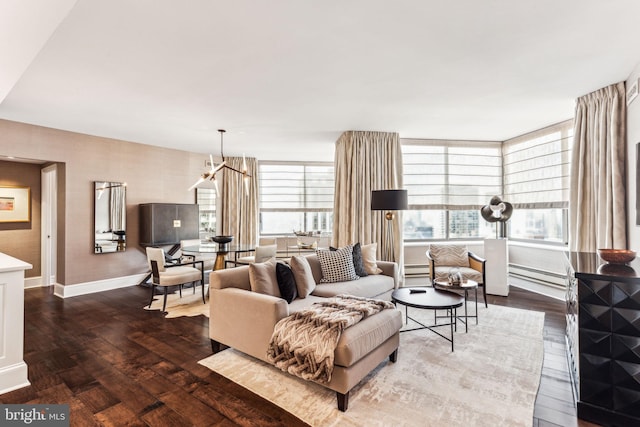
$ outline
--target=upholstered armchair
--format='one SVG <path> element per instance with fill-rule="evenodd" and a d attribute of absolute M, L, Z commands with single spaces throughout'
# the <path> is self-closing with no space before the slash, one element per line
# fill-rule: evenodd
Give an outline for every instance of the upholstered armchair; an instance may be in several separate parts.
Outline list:
<path fill-rule="evenodd" d="M 152 272 L 151 295 L 149 304 L 149 308 L 153 301 L 156 286 L 164 287 L 163 313 L 166 309 L 168 287 L 175 286 L 179 286 L 180 297 L 182 297 L 182 285 L 188 283 L 193 283 L 195 290 L 195 283 L 199 281 L 202 286 L 202 302 L 206 304 L 205 293 L 204 271 L 202 261 L 196 261 L 184 263 L 165 264 L 165 257 L 164 250 L 160 248 L 147 247 L 146 250 L 147 259 Z"/>
<path fill-rule="evenodd" d="M 472 252 L 468 251 L 467 245 L 445 244 L 431 244 L 426 253 L 427 258 L 429 262 L 429 271 L 431 283 L 437 280 L 448 280 L 449 273 L 454 268 L 458 269 L 464 280 L 475 280 L 482 288 L 483 296 L 485 303 L 485 307 L 487 307 L 487 302 L 485 280 L 485 270 L 486 260 L 479 257 Z"/>

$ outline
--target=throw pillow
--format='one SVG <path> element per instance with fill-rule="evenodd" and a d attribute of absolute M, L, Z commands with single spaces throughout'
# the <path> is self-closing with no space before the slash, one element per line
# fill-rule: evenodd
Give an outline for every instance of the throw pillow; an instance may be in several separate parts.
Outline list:
<path fill-rule="evenodd" d="M 468 250 L 465 245 L 461 245 L 447 244 L 445 245 L 431 244 L 429 248 L 429 252 L 436 266 L 446 266 L 469 267 Z"/>
<path fill-rule="evenodd" d="M 249 277 L 251 290 L 254 292 L 270 295 L 282 298 L 278 285 L 276 274 L 276 263 L 275 258 L 271 258 L 270 260 L 262 263 L 251 263 L 249 266 Z"/>
<path fill-rule="evenodd" d="M 290 261 L 291 268 L 296 284 L 298 297 L 302 299 L 306 298 L 315 289 L 316 283 L 309 263 L 305 256 L 293 256 Z"/>
<path fill-rule="evenodd" d="M 369 274 L 373 275 L 382 273 L 382 270 L 378 268 L 376 261 L 377 259 L 377 243 L 373 243 L 368 245 L 362 245 L 361 249 L 363 264 L 365 271 Z"/>
<path fill-rule="evenodd" d="M 356 243 L 353 247 L 353 261 L 356 274 L 360 277 L 368 276 L 368 274 L 364 267 L 361 247 L 360 243 Z M 334 251 L 338 249 L 330 246 L 330 250 Z"/>
<path fill-rule="evenodd" d="M 282 262 L 278 262 L 276 265 L 276 275 L 278 287 L 281 295 L 289 304 L 297 297 L 297 293 L 296 282 L 292 271 L 290 267 L 286 264 Z"/>
<path fill-rule="evenodd" d="M 353 262 L 353 246 L 349 245 L 334 251 L 328 250 L 319 250 L 316 252 L 321 268 L 323 276 L 320 283 L 332 283 L 356 280 L 360 277 L 356 274 Z"/>

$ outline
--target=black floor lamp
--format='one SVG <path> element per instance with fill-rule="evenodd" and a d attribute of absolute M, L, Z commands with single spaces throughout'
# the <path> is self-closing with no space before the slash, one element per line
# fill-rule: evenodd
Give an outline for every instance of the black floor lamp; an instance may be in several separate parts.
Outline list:
<path fill-rule="evenodd" d="M 403 210 L 408 209 L 408 203 L 407 190 L 397 189 L 392 190 L 373 190 L 371 196 L 371 210 L 378 210 L 387 211 L 385 215 L 386 220 L 386 237 L 381 248 L 381 256 L 383 260 L 395 261 L 395 255 L 393 229 L 392 221 L 395 215 L 394 211 Z"/>

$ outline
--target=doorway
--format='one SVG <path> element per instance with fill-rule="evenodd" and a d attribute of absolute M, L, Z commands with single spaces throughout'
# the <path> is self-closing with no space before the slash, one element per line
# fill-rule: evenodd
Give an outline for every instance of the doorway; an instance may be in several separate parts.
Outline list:
<path fill-rule="evenodd" d="M 41 170 L 41 274 L 42 282 L 41 286 L 50 286 L 56 284 L 57 248 L 57 165 L 54 164 L 46 167 Z"/>

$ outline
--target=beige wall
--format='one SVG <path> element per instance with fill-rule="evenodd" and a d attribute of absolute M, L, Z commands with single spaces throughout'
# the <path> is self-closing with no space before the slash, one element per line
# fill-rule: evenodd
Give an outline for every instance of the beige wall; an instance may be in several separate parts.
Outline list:
<path fill-rule="evenodd" d="M 0 155 L 62 163 L 61 174 L 59 170 L 59 201 L 62 205 L 58 241 L 59 250 L 58 283 L 70 285 L 143 273 L 147 270 L 145 253 L 138 245 L 138 204 L 152 202 L 195 203 L 195 193 L 186 191 L 204 168 L 205 155 L 80 134 L 8 121 L 0 120 Z M 97 180 L 127 182 L 127 250 L 123 253 L 114 253 L 99 255 L 93 254 L 93 183 Z M 8 239 L 13 246 L 20 244 L 6 231 L 0 231 L 0 240 Z M 40 180 L 39 170 L 34 172 Z"/>
<path fill-rule="evenodd" d="M 33 265 L 33 269 L 26 270 L 25 277 L 40 277 L 40 234 L 41 226 L 40 215 L 41 181 L 40 175 L 41 165 L 35 164 L 0 161 L 0 186 L 19 187 L 29 187 L 31 195 L 31 212 L 30 223 L 0 223 L 0 251 L 16 258 L 20 259 Z"/>

